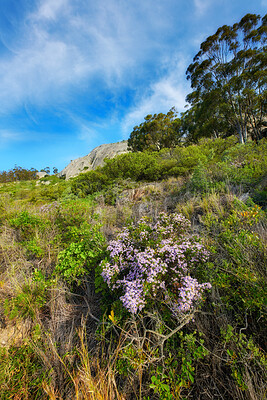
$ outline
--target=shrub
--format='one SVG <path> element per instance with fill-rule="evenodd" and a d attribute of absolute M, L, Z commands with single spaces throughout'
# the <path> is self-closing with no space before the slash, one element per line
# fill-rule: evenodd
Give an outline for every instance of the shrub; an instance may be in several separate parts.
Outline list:
<path fill-rule="evenodd" d="M 35 399 L 46 398 L 43 391 L 42 384 L 45 374 L 48 378 L 48 373 L 44 372 L 42 363 L 34 350 L 29 344 L 25 343 L 20 346 L 13 345 L 8 349 L 0 347 L 0 388 L 1 386 L 0 399 L 3 400 L 28 399 Z"/>
<path fill-rule="evenodd" d="M 191 177 L 188 185 L 191 190 L 195 192 L 196 191 L 201 193 L 206 192 L 210 186 L 210 181 L 207 175 L 207 171 L 201 161 L 199 161 L 199 162 L 195 168 Z"/>
<path fill-rule="evenodd" d="M 245 145 L 238 144 L 226 150 L 222 155 L 221 159 L 215 167 L 212 172 L 213 177 L 218 180 L 226 180 L 233 184 L 241 184 L 245 186 L 245 188 L 252 187 L 256 185 L 266 173 L 267 165 L 267 143 L 265 139 L 262 139 L 259 144 L 253 143 L 249 143 Z"/>
<path fill-rule="evenodd" d="M 50 223 L 49 220 L 40 217 L 27 211 L 23 211 L 19 213 L 14 218 L 9 219 L 9 224 L 16 229 L 19 235 L 19 239 L 22 241 L 27 241 L 33 238 L 37 231 L 38 232 L 44 232 L 47 227 L 48 227 Z"/>
<path fill-rule="evenodd" d="M 191 274 L 196 275 L 200 264 L 206 261 L 208 257 L 207 252 L 196 237 L 190 237 L 188 232 L 190 224 L 182 215 L 176 214 L 169 216 L 165 214 L 161 214 L 157 223 L 153 224 L 145 218 L 141 219 L 137 226 L 130 225 L 119 234 L 117 240 L 110 242 L 108 248 L 110 255 L 110 259 L 102 263 L 103 270 L 102 275 L 105 281 L 112 290 L 122 294 L 120 298 L 125 308 L 133 314 L 143 309 L 153 307 L 158 302 L 170 309 L 173 316 L 179 318 L 179 315 L 191 311 L 201 300 L 204 289 L 210 288 L 210 284 L 206 283 L 200 284 Z"/>
<path fill-rule="evenodd" d="M 48 298 L 47 288 L 50 284 L 43 279 L 38 281 L 31 280 L 27 282 L 19 289 L 17 291 L 16 295 L 10 299 L 6 299 L 4 306 L 5 310 L 5 314 L 11 319 L 19 318 L 24 319 L 31 318 L 29 319 L 34 320 L 40 311 L 45 305 Z"/>
<path fill-rule="evenodd" d="M 58 256 L 58 263 L 55 269 L 55 273 L 60 275 L 67 283 L 71 284 L 76 283 L 80 284 L 82 278 L 91 273 L 94 272 L 94 267 L 100 262 L 103 257 L 105 246 L 105 239 L 99 230 L 99 225 L 92 226 L 85 222 L 80 228 L 74 227 L 70 230 L 70 235 L 72 236 L 72 240 L 66 249 L 60 252 Z"/>
<path fill-rule="evenodd" d="M 92 194 L 101 190 L 105 187 L 106 187 L 110 184 L 110 180 L 108 176 L 100 169 L 102 168 L 95 169 L 97 170 L 86 172 L 88 173 L 81 174 L 76 178 L 73 181 L 71 185 L 72 191 L 73 193 L 82 197 Z"/>

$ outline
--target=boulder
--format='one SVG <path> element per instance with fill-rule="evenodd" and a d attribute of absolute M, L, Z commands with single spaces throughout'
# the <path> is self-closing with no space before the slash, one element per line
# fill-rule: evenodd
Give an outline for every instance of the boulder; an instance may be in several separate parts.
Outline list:
<path fill-rule="evenodd" d="M 95 148 L 87 155 L 76 159 L 71 161 L 58 175 L 60 177 L 65 177 L 67 180 L 72 177 L 79 175 L 80 173 L 89 171 L 94 169 L 99 166 L 104 166 L 104 158 L 112 158 L 120 154 L 126 153 L 128 152 L 127 147 L 127 140 L 119 142 L 108 144 L 103 144 Z"/>
<path fill-rule="evenodd" d="M 40 171 L 36 173 L 37 177 L 40 179 L 46 176 L 48 176 L 47 172 L 43 171 Z"/>

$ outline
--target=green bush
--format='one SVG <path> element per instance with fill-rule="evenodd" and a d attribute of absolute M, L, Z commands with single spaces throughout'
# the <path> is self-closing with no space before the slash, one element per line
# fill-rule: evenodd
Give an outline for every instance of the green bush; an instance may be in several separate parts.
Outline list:
<path fill-rule="evenodd" d="M 216 183 L 225 180 L 238 184 L 254 184 L 256 180 L 261 178 L 267 166 L 266 155 L 266 144 L 262 140 L 259 145 L 253 143 L 245 145 L 236 144 L 236 138 L 230 137 L 226 139 L 202 139 L 198 145 L 190 145 L 186 147 L 180 146 L 173 149 L 163 149 L 158 152 L 139 152 L 123 154 L 111 159 L 106 159 L 104 166 L 80 175 L 72 181 L 71 187 L 74 194 L 83 197 L 96 192 L 106 190 L 119 180 L 128 179 L 135 181 L 154 181 L 164 179 L 170 176 L 188 176 L 194 171 L 195 176 L 200 169 L 200 165 L 205 165 L 207 182 L 203 183 L 204 176 L 202 171 L 201 186 L 200 191 L 206 190 L 207 184 L 211 187 L 221 187 Z M 193 180 L 195 181 L 193 190 L 198 190 L 197 175 Z M 212 185 L 209 177 L 210 176 L 213 182 Z"/>
<path fill-rule="evenodd" d="M 45 307 L 48 296 L 47 289 L 50 284 L 43 279 L 38 281 L 31 280 L 23 285 L 13 297 L 5 300 L 4 309 L 5 307 L 5 313 L 9 319 L 25 319 L 29 318 L 32 320 L 34 320 L 42 309 Z"/>
<path fill-rule="evenodd" d="M 3 400 L 30 399 L 46 399 L 42 386 L 46 374 L 44 371 L 42 363 L 35 351 L 29 344 L 25 343 L 19 346 L 14 345 L 8 348 L 0 348 L 0 399 Z"/>
<path fill-rule="evenodd" d="M 22 211 L 12 218 L 10 218 L 9 222 L 10 226 L 15 228 L 19 234 L 21 240 L 28 240 L 32 238 L 35 234 L 37 231 L 44 232 L 45 230 L 49 225 L 49 220 L 40 217 L 27 211 Z"/>
<path fill-rule="evenodd" d="M 100 262 L 103 259 L 105 247 L 105 239 L 99 230 L 99 225 L 91 226 L 85 221 L 80 228 L 74 227 L 71 228 L 69 233 L 71 237 L 69 246 L 58 254 L 58 262 L 54 272 L 62 277 L 67 283 L 71 284 L 75 283 L 80 284 L 82 279 L 86 277 L 86 275 L 94 275 L 94 269 Z"/>
<path fill-rule="evenodd" d="M 227 181 L 233 184 L 242 184 L 246 188 L 251 187 L 253 188 L 261 179 L 266 174 L 267 168 L 267 141 L 263 138 L 258 144 L 254 143 L 250 143 L 243 145 L 238 144 L 224 152 L 220 161 L 215 166 L 212 172 L 214 179 Z"/>
<path fill-rule="evenodd" d="M 202 193 L 207 192 L 210 186 L 211 186 L 211 182 L 207 174 L 207 171 L 201 161 L 199 161 L 193 172 L 188 185 L 190 189 L 194 192 L 198 192 Z"/>
<path fill-rule="evenodd" d="M 73 193 L 82 197 L 92 194 L 101 190 L 109 185 L 110 183 L 109 177 L 99 168 L 94 171 L 90 171 L 86 173 L 80 175 L 72 181 L 71 187 Z"/>

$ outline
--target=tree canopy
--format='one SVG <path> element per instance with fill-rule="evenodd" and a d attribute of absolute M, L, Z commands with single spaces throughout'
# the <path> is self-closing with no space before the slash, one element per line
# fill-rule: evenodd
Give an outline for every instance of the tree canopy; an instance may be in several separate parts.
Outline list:
<path fill-rule="evenodd" d="M 29 169 L 26 169 L 16 165 L 15 166 L 14 168 L 7 171 L 0 171 L 0 181 L 1 183 L 19 181 L 28 180 L 32 180 L 37 179 L 37 170 L 33 168 Z"/>
<path fill-rule="evenodd" d="M 267 73 L 266 69 L 267 61 L 267 14 L 263 18 L 255 14 L 247 14 L 238 22 L 231 26 L 225 25 L 217 29 L 216 33 L 210 36 L 200 45 L 200 49 L 187 69 L 186 74 L 187 79 L 191 81 L 192 92 L 187 95 L 186 99 L 191 107 L 178 118 L 176 110 L 173 108 L 166 114 L 161 113 L 152 115 L 147 115 L 144 122 L 133 128 L 128 141 L 128 148 L 133 151 L 158 151 L 164 148 L 172 148 L 181 142 L 181 137 L 185 138 L 187 143 L 197 142 L 201 137 L 225 138 L 234 134 L 238 137 L 240 143 L 246 143 L 248 137 L 257 142 L 267 134 L 267 120 L 266 116 L 267 106 Z"/>
<path fill-rule="evenodd" d="M 200 49 L 186 71 L 187 79 L 191 81 L 192 92 L 187 96 L 187 100 L 193 108 L 196 117 L 200 113 L 205 115 L 204 121 L 199 120 L 200 124 L 207 124 L 217 137 L 223 131 L 222 118 L 226 121 L 229 128 L 234 128 L 239 137 L 241 143 L 246 142 L 249 133 L 253 140 L 258 140 L 263 136 L 264 116 L 266 112 L 266 93 L 267 75 L 266 71 L 267 59 L 266 49 L 267 15 L 261 19 L 259 15 L 248 14 L 232 26 L 225 25 L 219 28 L 215 34 L 209 37 L 201 44 Z"/>
<path fill-rule="evenodd" d="M 132 131 L 128 140 L 128 146 L 130 150 L 135 151 L 141 151 L 145 150 L 154 151 L 158 151 L 164 148 L 171 148 L 176 146 L 180 142 L 181 138 L 181 133 L 180 128 L 181 122 L 177 115 L 175 108 L 172 108 L 167 114 L 159 113 L 160 114 L 148 115 L 145 117 L 145 121 L 138 126 L 135 126 Z"/>

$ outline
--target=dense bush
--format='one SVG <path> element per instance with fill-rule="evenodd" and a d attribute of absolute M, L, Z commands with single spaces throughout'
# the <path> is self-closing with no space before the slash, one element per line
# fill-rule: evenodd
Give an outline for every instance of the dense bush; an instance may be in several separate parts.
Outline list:
<path fill-rule="evenodd" d="M 0 397 L 1 400 L 21 399 L 34 399 L 43 398 L 44 395 L 42 387 L 42 383 L 44 380 L 45 375 L 42 369 L 42 362 L 32 347 L 28 344 L 24 344 L 20 346 L 12 346 L 8 349 L 0 348 L 0 388 L 1 386 Z"/>
<path fill-rule="evenodd" d="M 90 226 L 88 223 L 84 222 L 79 228 L 75 226 L 71 227 L 69 234 L 71 238 L 70 244 L 58 254 L 58 263 L 55 269 L 55 273 L 60 275 L 64 280 L 70 284 L 75 282 L 80 284 L 82 279 L 88 279 L 89 275 L 94 275 L 95 266 L 102 260 L 104 253 L 105 238 L 99 231 L 99 226 Z"/>
<path fill-rule="evenodd" d="M 94 171 L 90 171 L 80 175 L 72 181 L 71 187 L 74 194 L 83 197 L 101 191 L 113 186 L 116 182 L 127 179 L 134 181 L 149 181 L 162 180 L 171 176 L 176 177 L 183 176 L 187 177 L 194 172 L 194 175 L 191 187 L 195 186 L 195 190 L 199 190 L 197 182 L 201 165 L 202 183 L 199 183 L 204 191 L 213 187 L 220 187 L 217 183 L 226 182 L 236 185 L 242 184 L 245 187 L 254 186 L 265 174 L 267 168 L 266 153 L 266 141 L 263 139 L 259 144 L 251 143 L 244 145 L 236 144 L 236 140 L 233 136 L 226 139 L 202 139 L 198 145 L 191 145 L 187 147 L 180 146 L 173 149 L 163 149 L 159 152 L 155 153 L 144 152 L 123 154 L 111 159 L 107 160 L 104 166 Z M 202 174 L 205 169 L 206 174 Z"/>

